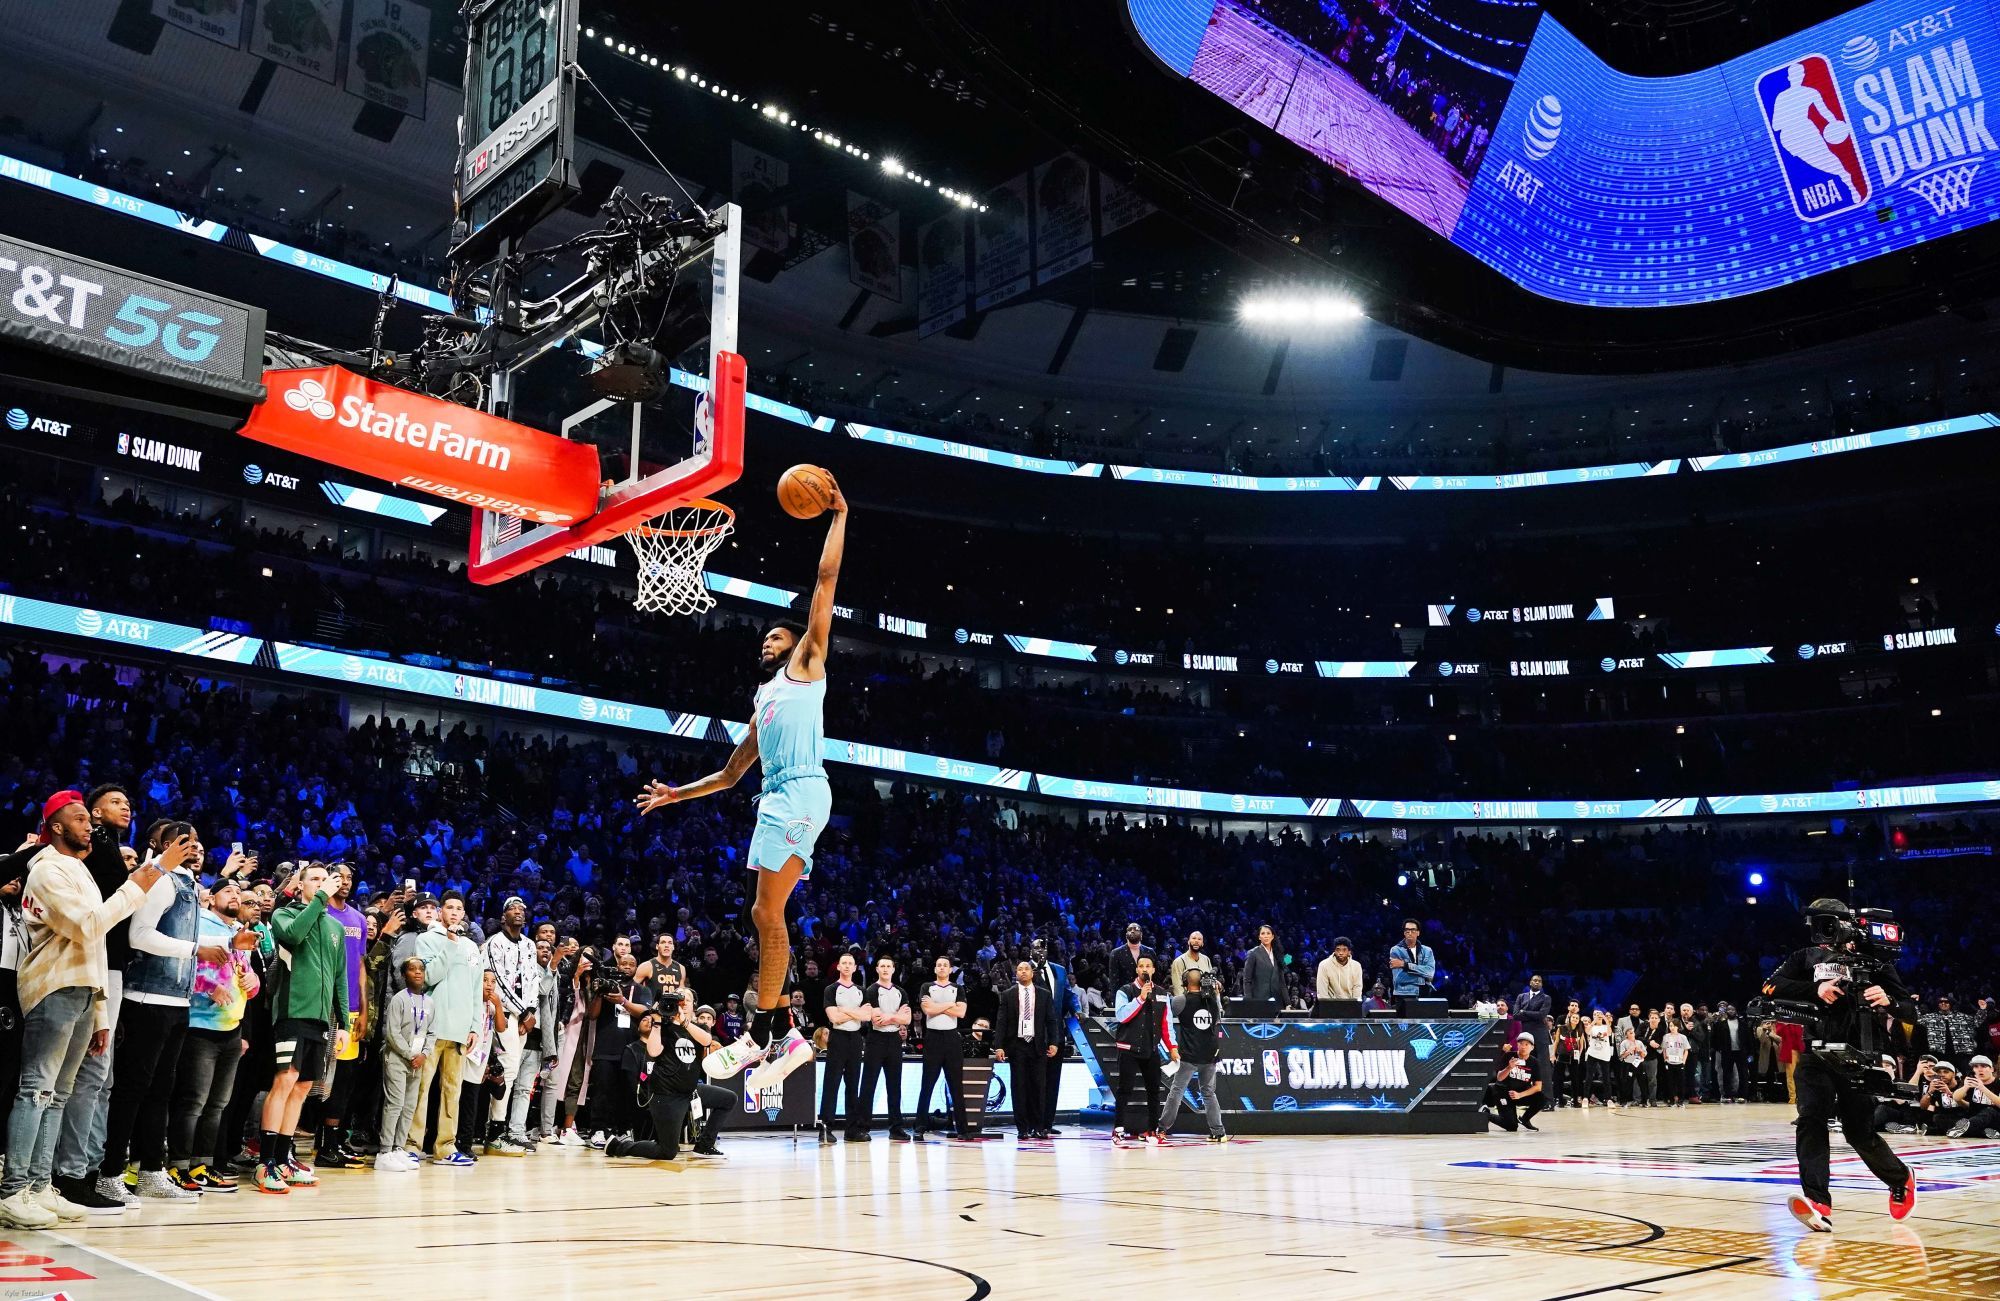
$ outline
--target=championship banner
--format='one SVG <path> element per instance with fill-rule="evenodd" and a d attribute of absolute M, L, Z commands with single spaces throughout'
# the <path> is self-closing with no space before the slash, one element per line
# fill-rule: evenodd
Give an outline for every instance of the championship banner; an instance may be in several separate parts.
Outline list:
<path fill-rule="evenodd" d="M 973 215 L 976 244 L 975 308 L 983 310 L 1029 289 L 1032 251 L 1028 180 L 1024 173 L 997 188 L 986 196 L 986 210 Z"/>
<path fill-rule="evenodd" d="M 269 399 L 254 409 L 242 435 L 298 454 L 471 506 L 542 524 L 568 524 L 593 513 L 598 501 L 599 465 L 596 447 L 372 380 L 335 366 L 266 372 Z"/>
<path fill-rule="evenodd" d="M 786 160 L 763 153 L 739 141 L 733 141 L 730 195 L 744 211 L 742 241 L 751 247 L 782 254 L 791 244 L 788 207 L 774 204 L 770 200 L 789 185 L 789 167 Z"/>
<path fill-rule="evenodd" d="M 260 0 L 251 38 L 250 52 L 261 58 L 332 84 L 336 78 L 341 16 L 341 0 Z"/>
<path fill-rule="evenodd" d="M 850 283 L 896 303 L 902 303 L 900 228 L 900 215 L 895 208 L 850 190 L 847 194 L 847 235 Z"/>
<path fill-rule="evenodd" d="M 1089 262 L 1093 255 L 1089 166 L 1074 154 L 1064 154 L 1034 169 L 1034 191 L 1036 199 L 1036 284 L 1043 284 Z"/>
<path fill-rule="evenodd" d="M 345 86 L 349 93 L 414 118 L 424 118 L 426 110 L 427 72 L 431 27 L 431 10 L 419 0 L 354 0 Z"/>
<path fill-rule="evenodd" d="M 919 233 L 918 337 L 925 337 L 964 320 L 967 314 L 966 239 L 966 218 L 961 214 L 949 214 L 924 225 Z"/>
<path fill-rule="evenodd" d="M 248 0 L 152 0 L 151 12 L 164 22 L 234 49 L 241 48 Z"/>

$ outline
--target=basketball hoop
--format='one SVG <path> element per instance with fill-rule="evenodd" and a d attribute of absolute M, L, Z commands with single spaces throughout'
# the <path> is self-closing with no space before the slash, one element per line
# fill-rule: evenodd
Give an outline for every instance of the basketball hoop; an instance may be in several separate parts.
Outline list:
<path fill-rule="evenodd" d="M 683 615 L 702 613 L 713 607 L 716 599 L 704 583 L 705 560 L 733 530 L 735 517 L 732 508 L 712 500 L 700 498 L 679 504 L 623 534 L 637 559 L 638 592 L 634 604 L 639 611 Z"/>
<path fill-rule="evenodd" d="M 1979 159 L 1961 166 L 1936 169 L 1907 183 L 1907 187 L 1913 189 L 1933 207 L 1935 214 L 1940 217 L 1970 207 L 1972 193 L 1971 184 L 1979 165 Z"/>

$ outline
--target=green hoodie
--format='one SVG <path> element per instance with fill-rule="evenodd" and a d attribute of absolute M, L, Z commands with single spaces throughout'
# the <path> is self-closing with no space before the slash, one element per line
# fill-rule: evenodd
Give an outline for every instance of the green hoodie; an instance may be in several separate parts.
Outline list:
<path fill-rule="evenodd" d="M 317 892 L 309 903 L 288 905 L 275 911 L 270 922 L 277 942 L 290 953 L 289 971 L 282 995 L 273 1010 L 273 1022 L 288 1019 L 315 1021 L 340 1029 L 346 1026 L 346 960 L 345 929 L 339 921 L 327 915 L 328 895 Z"/>

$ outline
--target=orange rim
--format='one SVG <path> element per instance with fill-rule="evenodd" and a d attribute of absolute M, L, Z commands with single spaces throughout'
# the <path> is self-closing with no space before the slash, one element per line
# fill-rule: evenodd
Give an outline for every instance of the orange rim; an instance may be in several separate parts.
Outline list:
<path fill-rule="evenodd" d="M 673 529 L 659 528 L 646 524 L 637 525 L 629 532 L 647 537 L 704 537 L 733 526 L 734 520 L 734 510 L 726 505 L 707 498 L 698 498 L 679 504 L 672 509 L 696 509 L 722 513 L 724 518 L 701 528 L 687 529 Z"/>

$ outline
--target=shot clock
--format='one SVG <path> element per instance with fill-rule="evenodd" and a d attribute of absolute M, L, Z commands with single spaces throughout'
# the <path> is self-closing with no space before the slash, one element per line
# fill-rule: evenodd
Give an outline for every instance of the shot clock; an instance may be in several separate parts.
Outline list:
<path fill-rule="evenodd" d="M 521 233 L 575 195 L 573 148 L 576 44 L 578 31 L 578 0 L 491 0 L 470 17 L 458 178 L 459 214 L 462 224 L 453 257 L 481 256 L 501 235 Z"/>

